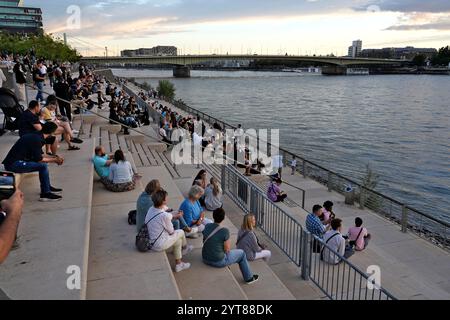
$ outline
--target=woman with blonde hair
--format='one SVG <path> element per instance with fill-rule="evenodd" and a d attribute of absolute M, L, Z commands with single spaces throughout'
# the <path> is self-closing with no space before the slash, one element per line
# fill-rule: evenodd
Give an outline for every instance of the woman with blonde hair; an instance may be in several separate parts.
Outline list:
<path fill-rule="evenodd" d="M 254 231 L 256 228 L 256 218 L 254 214 L 247 214 L 244 218 L 242 227 L 238 234 L 238 237 L 236 245 L 237 249 L 243 250 L 246 254 L 248 261 L 254 261 L 258 259 L 264 259 L 267 263 L 271 257 L 271 251 L 265 249 L 265 245 L 262 245 L 259 241 Z"/>
<path fill-rule="evenodd" d="M 215 210 L 223 207 L 223 194 L 222 189 L 219 182 L 215 177 L 211 178 L 210 183 L 207 187 L 205 191 L 205 206 L 208 211 L 215 211 Z"/>

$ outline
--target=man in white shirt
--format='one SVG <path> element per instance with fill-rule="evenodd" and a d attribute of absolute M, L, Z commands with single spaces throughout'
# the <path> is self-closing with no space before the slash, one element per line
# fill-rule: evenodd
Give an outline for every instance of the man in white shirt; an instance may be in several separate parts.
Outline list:
<path fill-rule="evenodd" d="M 342 219 L 335 219 L 331 221 L 331 230 L 325 233 L 323 239 L 327 246 L 322 248 L 321 255 L 321 259 L 326 262 L 330 264 L 337 264 L 342 261 L 341 256 L 347 259 L 351 257 L 354 253 L 354 250 L 350 247 L 346 245 L 346 241 L 343 237 L 341 233 L 342 229 Z M 340 256 L 335 253 L 336 251 Z"/>

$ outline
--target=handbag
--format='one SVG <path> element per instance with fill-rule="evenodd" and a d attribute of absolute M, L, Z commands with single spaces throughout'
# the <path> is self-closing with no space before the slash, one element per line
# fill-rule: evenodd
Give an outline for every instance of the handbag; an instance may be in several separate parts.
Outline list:
<path fill-rule="evenodd" d="M 142 226 L 136 237 L 136 241 L 135 244 L 138 251 L 142 252 L 146 252 L 150 250 L 151 250 L 155 243 L 159 240 L 163 233 L 164 233 L 165 229 L 160 233 L 156 240 L 152 241 L 151 242 L 148 230 L 148 224 L 157 217 L 163 213 L 161 211 L 160 213 L 156 215 L 146 223 Z"/>
<path fill-rule="evenodd" d="M 136 219 L 137 211 L 135 210 L 133 210 L 128 213 L 128 224 L 131 225 L 135 225 L 137 224 Z"/>

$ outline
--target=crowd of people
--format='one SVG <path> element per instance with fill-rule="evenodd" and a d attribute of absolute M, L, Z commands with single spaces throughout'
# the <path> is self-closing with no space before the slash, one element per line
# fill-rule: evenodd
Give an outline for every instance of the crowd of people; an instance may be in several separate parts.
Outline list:
<path fill-rule="evenodd" d="M 226 214 L 223 208 L 222 191 L 214 178 L 210 179 L 210 184 L 204 185 L 208 178 L 206 173 L 203 169 L 195 178 L 186 198 L 177 210 L 168 207 L 169 195 L 163 188 L 158 180 L 153 180 L 149 182 L 144 191 L 138 198 L 136 206 L 136 226 L 138 232 L 145 228 L 152 243 L 151 251 L 173 251 L 175 259 L 175 272 L 180 272 L 190 268 L 190 263 L 183 261 L 183 257 L 193 250 L 193 246 L 188 244 L 188 239 L 203 235 L 202 261 L 212 267 L 221 268 L 238 263 L 244 279 L 249 284 L 258 280 L 259 276 L 252 273 L 249 261 L 260 259 L 270 260 L 271 252 L 266 250 L 266 246 L 260 243 L 254 231 L 256 227 L 255 216 L 250 214 L 245 217 L 243 224 L 236 243 L 236 249 L 232 249 L 229 229 L 222 225 Z M 208 203 L 207 189 L 216 197 L 213 207 L 204 207 L 201 203 L 201 199 Z M 213 220 L 208 219 L 206 215 L 207 211 L 212 212 Z"/>
<path fill-rule="evenodd" d="M 326 201 L 323 206 L 319 205 L 313 205 L 312 213 L 308 214 L 306 221 L 306 228 L 314 237 L 312 244 L 312 249 L 314 253 L 320 253 L 321 260 L 331 264 L 337 264 L 342 262 L 342 257 L 347 259 L 354 255 L 356 251 L 362 251 L 366 249 L 369 244 L 371 236 L 363 225 L 363 220 L 357 216 L 354 226 L 349 228 L 345 235 L 343 231 L 343 220 L 335 217 L 337 216 L 333 211 L 334 204 L 330 201 Z M 321 245 L 317 239 L 322 240 L 325 245 Z M 338 256 L 335 252 L 339 253 Z"/>

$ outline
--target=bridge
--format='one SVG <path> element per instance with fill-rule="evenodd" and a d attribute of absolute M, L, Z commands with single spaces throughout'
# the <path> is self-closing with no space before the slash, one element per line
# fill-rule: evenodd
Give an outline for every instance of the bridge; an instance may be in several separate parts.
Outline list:
<path fill-rule="evenodd" d="M 378 65 L 383 66 L 400 66 L 409 60 L 388 59 L 339 57 L 327 56 L 301 56 L 279 55 L 258 55 L 193 55 L 171 56 L 146 56 L 124 57 L 84 57 L 80 60 L 86 63 L 105 66 L 106 65 L 170 65 L 174 66 L 174 77 L 190 77 L 190 70 L 189 66 L 205 62 L 218 61 L 225 61 L 248 60 L 259 61 L 263 60 L 278 61 L 289 61 L 319 63 L 325 65 L 323 72 L 326 74 L 335 75 L 345 74 L 347 67 L 358 67 Z"/>

